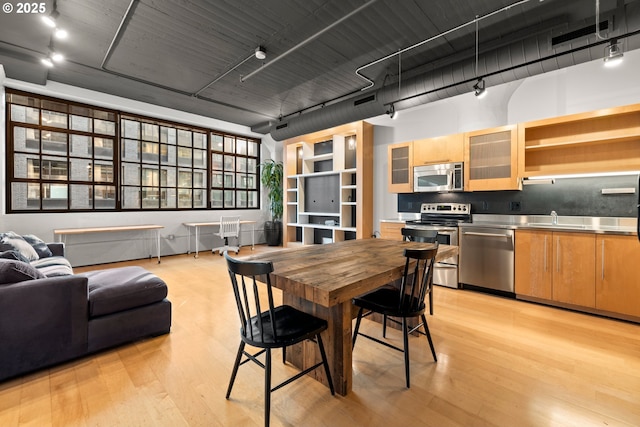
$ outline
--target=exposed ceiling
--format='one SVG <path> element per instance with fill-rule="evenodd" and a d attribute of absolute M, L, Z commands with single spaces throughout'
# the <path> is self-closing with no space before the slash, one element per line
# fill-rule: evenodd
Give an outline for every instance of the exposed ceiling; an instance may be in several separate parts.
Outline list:
<path fill-rule="evenodd" d="M 602 57 L 608 37 L 622 37 L 624 49 L 638 49 L 640 0 L 599 0 L 601 22 L 606 19 L 608 27 L 599 39 L 593 31 L 563 43 L 552 39 L 595 24 L 596 0 L 303 0 L 129 0 L 57 0 L 58 25 L 70 33 L 65 41 L 54 40 L 54 48 L 65 55 L 66 61 L 49 69 L 39 62 L 48 54 L 52 30 L 43 25 L 38 14 L 3 13 L 0 17 L 0 59 L 7 77 L 43 85 L 50 80 L 241 124 L 263 133 L 271 132 L 277 138 L 276 126 L 302 118 L 311 120 L 325 108 L 349 101 L 348 108 L 354 109 L 352 99 L 377 94 L 376 108 L 364 109 L 355 116 L 382 115 L 390 103 L 402 98 L 395 108 L 402 108 L 471 90 L 477 75 L 487 76 L 487 84 L 496 84 Z M 336 124 L 342 118 L 334 117 L 300 127 L 283 136 Z M 365 92 L 361 91 L 370 84 L 356 74 L 356 69 L 389 55 L 393 56 L 360 71 L 376 84 Z M 267 58 L 259 61 L 253 54 L 258 45 L 266 48 Z M 420 46 L 395 56 L 400 50 L 432 38 Z M 45 1 L 47 13 L 54 9 L 54 0 Z M 524 64 L 530 68 L 525 72 L 517 71 Z M 476 33 L 479 50 L 476 63 Z M 422 82 L 430 74 L 429 85 Z M 345 122 L 353 118 L 343 114 Z"/>

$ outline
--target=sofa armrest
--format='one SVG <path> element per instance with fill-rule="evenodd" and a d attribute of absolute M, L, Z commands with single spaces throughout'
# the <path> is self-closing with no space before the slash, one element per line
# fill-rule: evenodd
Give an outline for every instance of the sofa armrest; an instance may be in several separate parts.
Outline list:
<path fill-rule="evenodd" d="M 59 256 L 64 257 L 65 255 L 65 244 L 62 242 L 50 242 L 52 243 L 47 243 L 47 245 L 51 251 L 52 252 L 52 256 Z"/>
<path fill-rule="evenodd" d="M 0 380 L 74 358 L 86 353 L 88 346 L 88 304 L 87 300 L 88 282 L 86 277 L 73 275 L 31 280 L 0 286 Z"/>

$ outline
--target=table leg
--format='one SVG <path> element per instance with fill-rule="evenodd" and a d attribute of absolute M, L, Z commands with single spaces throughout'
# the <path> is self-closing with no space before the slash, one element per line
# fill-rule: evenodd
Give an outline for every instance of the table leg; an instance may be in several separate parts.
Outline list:
<path fill-rule="evenodd" d="M 191 227 L 187 226 L 188 240 L 187 250 L 187 254 L 190 254 L 191 252 L 190 238 L 191 232 Z"/>
<path fill-rule="evenodd" d="M 156 236 L 157 254 L 158 264 L 162 263 L 161 262 L 160 247 L 160 231 L 158 230 L 156 230 Z"/>
<path fill-rule="evenodd" d="M 252 250 L 256 249 L 255 248 L 255 223 L 252 223 Z"/>
<path fill-rule="evenodd" d="M 287 304 L 328 321 L 328 329 L 322 335 L 336 393 L 346 395 L 352 390 L 352 366 L 351 333 L 352 318 L 351 313 L 351 300 L 328 308 L 315 304 L 307 300 L 295 297 L 284 292 L 283 297 L 283 303 Z M 302 369 L 320 361 L 321 357 L 316 344 L 311 342 L 305 342 L 287 349 L 287 361 Z M 327 379 L 322 369 L 317 369 L 308 374 L 327 386 Z"/>
<path fill-rule="evenodd" d="M 195 256 L 193 257 L 198 258 L 199 256 L 198 254 L 199 250 L 199 226 L 195 226 Z"/>

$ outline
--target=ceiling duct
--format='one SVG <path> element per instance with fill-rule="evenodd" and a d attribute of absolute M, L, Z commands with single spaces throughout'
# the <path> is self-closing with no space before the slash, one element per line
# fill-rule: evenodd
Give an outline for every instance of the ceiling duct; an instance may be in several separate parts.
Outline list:
<path fill-rule="evenodd" d="M 272 139 L 282 140 L 336 126 L 385 114 L 390 104 L 394 104 L 396 110 L 409 108 L 472 91 L 472 87 L 477 81 L 478 76 L 484 76 L 488 86 L 492 86 L 509 82 L 601 58 L 605 41 L 596 39 L 595 31 L 579 36 L 575 32 L 578 28 L 570 30 L 574 37 L 553 47 L 549 32 L 539 34 L 481 53 L 478 74 L 471 64 L 472 56 L 418 76 L 403 80 L 402 91 L 398 95 L 398 87 L 393 84 L 382 87 L 372 94 L 355 99 L 349 98 L 307 113 L 284 119 L 286 126 L 282 127 L 282 122 L 261 125 L 251 129 L 255 131 L 269 128 Z M 631 3 L 618 10 L 627 17 L 617 21 L 623 24 L 608 33 L 608 37 L 625 38 L 625 50 L 640 49 L 640 7 L 635 3 Z M 585 21 L 581 27 L 589 27 Z"/>

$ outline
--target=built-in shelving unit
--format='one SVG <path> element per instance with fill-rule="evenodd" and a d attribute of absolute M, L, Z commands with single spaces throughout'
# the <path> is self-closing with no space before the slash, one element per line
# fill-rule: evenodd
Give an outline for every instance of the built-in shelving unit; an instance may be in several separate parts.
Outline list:
<path fill-rule="evenodd" d="M 523 177 L 562 174 L 625 171 L 640 169 L 640 104 L 607 109 L 519 124 L 519 149 L 523 154 L 521 168 Z"/>
<path fill-rule="evenodd" d="M 372 237 L 372 177 L 373 173 L 372 134 L 372 126 L 365 122 L 357 122 L 284 141 L 285 192 L 284 211 L 285 222 L 283 237 L 284 245 L 289 246 L 297 244 L 315 244 Z"/>

